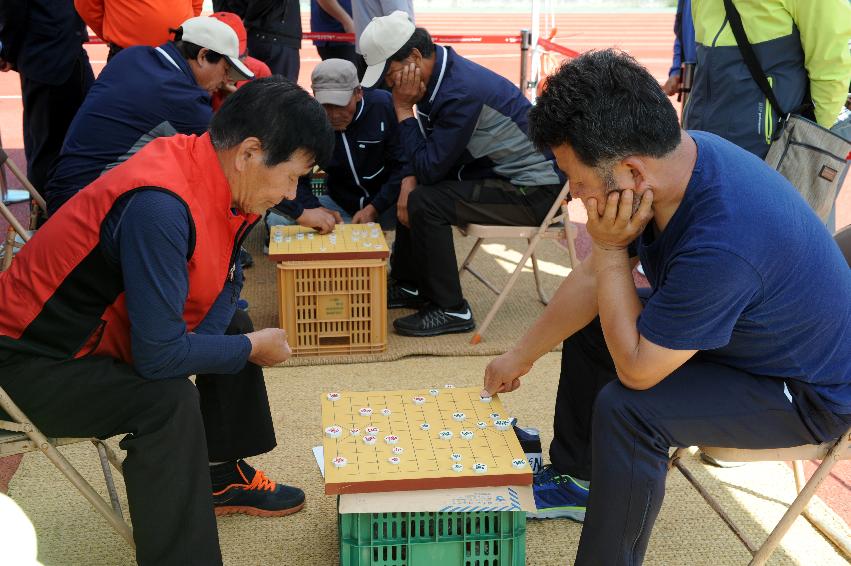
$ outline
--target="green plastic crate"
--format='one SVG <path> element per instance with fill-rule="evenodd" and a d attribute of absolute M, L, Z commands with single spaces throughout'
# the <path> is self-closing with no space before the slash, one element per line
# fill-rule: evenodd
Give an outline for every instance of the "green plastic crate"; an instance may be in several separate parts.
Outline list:
<path fill-rule="evenodd" d="M 368 513 L 356 514 L 338 514 L 341 566 L 524 566 L 525 560 L 526 512 L 457 512 Z"/>

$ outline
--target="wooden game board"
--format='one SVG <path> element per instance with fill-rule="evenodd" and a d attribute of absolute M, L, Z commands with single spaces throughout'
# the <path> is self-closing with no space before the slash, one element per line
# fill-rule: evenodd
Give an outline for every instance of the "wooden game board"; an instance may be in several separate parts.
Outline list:
<path fill-rule="evenodd" d="M 366 224 L 347 224 L 337 225 L 331 234 L 322 235 L 310 228 L 299 226 L 276 226 L 271 229 L 271 233 L 268 258 L 274 262 L 349 259 L 381 259 L 389 257 L 389 249 L 380 226 L 376 222 Z"/>
<path fill-rule="evenodd" d="M 432 395 L 429 388 L 417 390 L 328 393 L 322 395 L 322 427 L 325 467 L 325 493 L 331 494 L 513 485 L 528 485 L 532 483 L 532 473 L 512 428 L 503 431 L 496 428 L 492 414 L 498 414 L 501 420 L 508 419 L 508 415 L 497 396 L 488 402 L 480 400 L 480 388 L 450 388 L 434 386 L 437 396 Z M 379 427 L 374 445 L 367 445 L 364 440 L 369 426 Z M 335 425 L 342 429 L 339 438 L 329 438 L 326 429 Z M 344 467 L 335 467 L 333 462 L 336 457 L 344 457 L 347 461 Z M 485 464 L 488 470 L 480 474 L 473 469 L 476 463 Z M 447 430 L 452 432 L 451 440 L 440 439 L 440 433 Z M 396 444 L 388 444 L 384 438 L 389 435 L 398 437 Z M 361 408 L 372 408 L 372 416 L 361 416 Z M 462 431 L 472 431 L 472 440 L 462 439 Z M 455 420 L 454 413 L 464 413 L 464 421 Z M 414 397 L 424 398 L 424 405 L 415 404 Z M 457 463 L 464 467 L 460 472 L 452 469 Z M 350 432 L 351 428 L 361 429 L 357 436 Z M 429 431 L 421 429 L 423 422 L 430 425 Z M 395 455 L 400 461 L 394 464 L 389 461 Z M 402 448 L 401 453 L 394 454 L 393 447 Z M 453 461 L 452 454 L 460 455 L 460 460 Z M 329 399 L 330 395 L 338 395 L 336 402 Z M 383 409 L 389 409 L 390 415 L 382 414 Z M 485 429 L 478 426 L 479 422 L 486 424 Z"/>

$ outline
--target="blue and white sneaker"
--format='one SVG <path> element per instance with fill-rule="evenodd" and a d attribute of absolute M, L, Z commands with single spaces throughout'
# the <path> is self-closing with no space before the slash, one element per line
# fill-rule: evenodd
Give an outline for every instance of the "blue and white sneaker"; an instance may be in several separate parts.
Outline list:
<path fill-rule="evenodd" d="M 551 465 L 547 465 L 541 472 L 534 476 L 533 491 L 537 512 L 528 514 L 528 518 L 535 519 L 566 518 L 579 522 L 584 522 L 589 493 L 589 489 L 581 485 L 576 479 L 566 474 L 559 474 Z"/>

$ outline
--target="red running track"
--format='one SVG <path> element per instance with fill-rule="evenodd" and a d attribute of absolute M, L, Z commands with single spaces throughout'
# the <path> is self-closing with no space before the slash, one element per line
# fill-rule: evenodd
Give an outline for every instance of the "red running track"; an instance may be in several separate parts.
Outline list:
<path fill-rule="evenodd" d="M 609 47 L 618 47 L 632 54 L 662 83 L 667 77 L 673 41 L 673 13 L 582 13 L 578 14 L 559 14 L 556 20 L 557 33 L 552 41 L 578 51 Z M 459 13 L 426 13 L 418 15 L 417 23 L 433 33 L 456 34 L 468 32 L 475 35 L 506 34 L 517 34 L 521 28 L 531 28 L 529 13 L 505 14 Z M 0 126 L 4 147 L 11 149 L 22 149 L 20 86 L 16 73 L 0 73 Z M 503 75 L 516 83 L 519 79 L 519 47 L 515 45 L 454 44 L 458 52 Z M 851 462 L 839 463 L 818 494 L 850 524 L 851 516 Z M 299 83 L 308 88 L 311 70 L 320 60 L 314 48 L 307 41 L 303 45 Z M 851 224 L 851 182 L 846 182 L 837 201 L 837 227 Z M 107 49 L 102 45 L 91 45 L 87 47 L 96 74 L 104 67 Z M 8 472 L 3 474 L 3 462 L 0 458 L 0 488 L 8 478 Z M 309 29 L 309 13 L 302 15 L 304 30 Z M 813 466 L 807 465 L 810 474 Z"/>

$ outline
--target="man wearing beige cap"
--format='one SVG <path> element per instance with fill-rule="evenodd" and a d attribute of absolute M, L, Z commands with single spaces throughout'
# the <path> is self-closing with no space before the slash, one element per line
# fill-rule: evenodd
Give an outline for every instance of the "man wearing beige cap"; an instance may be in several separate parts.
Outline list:
<path fill-rule="evenodd" d="M 156 47 L 140 46 L 130 47 L 119 52 L 100 74 L 68 129 L 59 157 L 55 161 L 44 191 L 51 214 L 80 190 L 108 170 L 127 159 L 152 139 L 177 133 L 199 135 L 205 132 L 212 116 L 211 95 L 229 82 L 252 78 L 254 74 L 240 61 L 239 41 L 236 33 L 227 23 L 205 16 L 187 19 L 175 33 L 175 40 Z"/>
<path fill-rule="evenodd" d="M 421 307 L 417 313 L 393 321 L 397 333 L 414 336 L 430 336 L 454 332 L 468 332 L 475 327 L 472 311 L 463 296 L 459 280 L 451 227 L 472 223 L 533 226 L 541 223 L 565 181 L 551 157 L 536 150 L 527 137 L 527 113 L 531 105 L 513 83 L 485 68 L 456 54 L 452 48 L 434 44 L 426 29 L 415 27 L 405 12 L 398 11 L 388 16 L 371 20 L 360 39 L 360 48 L 369 66 L 361 83 L 368 88 L 383 79 L 391 89 L 395 115 L 399 125 L 399 135 L 410 170 L 417 180 L 415 191 L 402 188 L 398 201 L 399 224 L 391 262 L 393 282 L 388 288 L 388 307 Z"/>
<path fill-rule="evenodd" d="M 268 226 L 296 223 L 326 232 L 333 229 L 335 222 L 341 221 L 359 223 L 378 222 L 387 230 L 396 225 L 396 203 L 401 185 L 414 183 L 412 176 L 405 179 L 406 164 L 398 138 L 398 128 L 391 95 L 383 90 L 363 90 L 357 78 L 356 68 L 351 62 L 340 59 L 329 59 L 316 66 L 311 77 L 313 95 L 322 105 L 335 132 L 336 143 L 332 159 L 326 167 L 326 193 L 317 198 L 311 191 L 309 177 L 301 178 L 297 198 L 292 201 L 283 201 L 272 210 L 267 217 Z"/>

